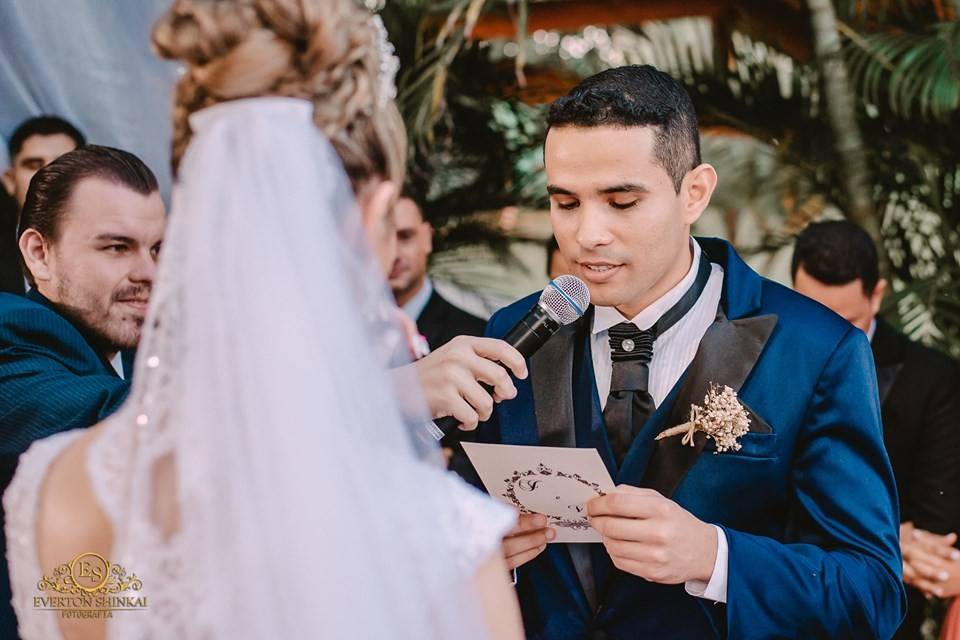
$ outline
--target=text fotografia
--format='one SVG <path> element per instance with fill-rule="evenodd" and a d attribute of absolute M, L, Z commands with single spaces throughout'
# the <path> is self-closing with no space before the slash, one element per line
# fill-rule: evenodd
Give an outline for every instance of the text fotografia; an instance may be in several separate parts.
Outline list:
<path fill-rule="evenodd" d="M 139 593 L 143 587 L 142 581 L 134 574 L 128 575 L 124 567 L 112 563 L 99 554 L 89 552 L 80 554 L 68 563 L 60 565 L 49 575 L 42 576 L 37 585 L 38 591 L 59 595 L 34 596 L 33 605 L 36 610 L 59 611 L 62 618 L 91 619 L 112 618 L 114 612 L 143 610 L 147 608 L 147 597 Z"/>
<path fill-rule="evenodd" d="M 87 618 L 91 619 L 112 618 L 115 611 L 131 611 L 147 609 L 147 597 L 111 596 L 35 596 L 33 600 L 34 609 L 59 611 L 62 618 L 83 619 Z"/>

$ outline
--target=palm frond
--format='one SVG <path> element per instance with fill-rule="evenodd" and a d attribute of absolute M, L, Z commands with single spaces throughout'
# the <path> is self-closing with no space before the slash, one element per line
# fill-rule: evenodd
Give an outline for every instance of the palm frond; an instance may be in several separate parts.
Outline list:
<path fill-rule="evenodd" d="M 884 302 L 884 315 L 888 316 L 903 332 L 911 338 L 941 349 L 956 357 L 960 356 L 960 302 L 956 295 L 955 281 L 960 275 L 955 269 L 953 273 L 945 273 L 923 279 L 914 280 L 908 283 L 894 280 L 894 291 Z"/>
<path fill-rule="evenodd" d="M 846 55 L 855 82 L 861 87 L 861 95 L 868 104 L 880 105 L 885 102 L 892 112 L 902 118 L 920 117 L 943 122 L 955 120 L 960 106 L 960 22 L 946 22 L 935 24 L 919 32 L 878 32 L 847 40 Z"/>

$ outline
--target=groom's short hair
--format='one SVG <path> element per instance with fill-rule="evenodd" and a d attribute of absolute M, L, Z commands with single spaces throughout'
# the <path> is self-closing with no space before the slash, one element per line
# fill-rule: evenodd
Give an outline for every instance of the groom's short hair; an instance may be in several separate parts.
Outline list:
<path fill-rule="evenodd" d="M 678 193 L 684 176 L 701 163 L 699 132 L 696 113 L 690 96 L 677 80 L 649 65 L 632 65 L 605 70 L 586 79 L 568 93 L 551 104 L 547 117 L 548 128 L 565 126 L 584 127 L 612 126 L 617 127 L 655 127 L 654 156 L 670 176 Z"/>

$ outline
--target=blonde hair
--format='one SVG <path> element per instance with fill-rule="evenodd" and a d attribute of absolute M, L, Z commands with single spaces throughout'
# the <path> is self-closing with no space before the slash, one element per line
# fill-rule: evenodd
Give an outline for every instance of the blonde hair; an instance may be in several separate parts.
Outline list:
<path fill-rule="evenodd" d="M 403 122 L 393 102 L 379 97 L 380 42 L 369 13 L 350 0 L 176 0 L 170 10 L 158 21 L 153 30 L 153 44 L 161 56 L 184 63 L 186 70 L 177 87 L 173 119 L 173 165 L 175 171 L 190 139 L 189 114 L 227 100 L 272 95 L 309 99 L 314 104 L 314 122 L 329 138 L 341 158 L 356 191 L 372 178 L 379 177 L 403 185 L 406 160 L 406 136 Z"/>

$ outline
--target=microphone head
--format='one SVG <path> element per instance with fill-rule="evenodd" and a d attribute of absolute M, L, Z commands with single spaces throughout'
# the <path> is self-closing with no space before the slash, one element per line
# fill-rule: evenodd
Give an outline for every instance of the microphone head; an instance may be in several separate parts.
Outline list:
<path fill-rule="evenodd" d="M 557 321 L 562 325 L 572 323 L 585 313 L 590 303 L 590 293 L 585 283 L 580 279 L 571 275 L 562 275 L 550 282 L 541 294 L 538 304 L 543 308 Z"/>

